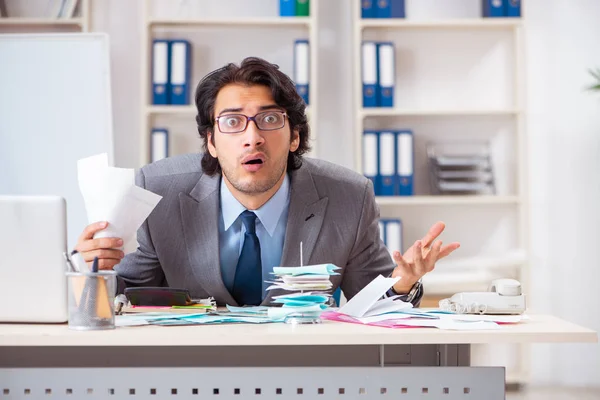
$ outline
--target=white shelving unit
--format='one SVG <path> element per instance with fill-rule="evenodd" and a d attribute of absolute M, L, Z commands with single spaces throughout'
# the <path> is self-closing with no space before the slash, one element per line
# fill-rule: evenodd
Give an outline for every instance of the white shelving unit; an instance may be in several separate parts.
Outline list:
<path fill-rule="evenodd" d="M 513 246 L 528 252 L 528 211 L 525 116 L 523 85 L 523 18 L 489 18 L 473 17 L 478 10 L 471 10 L 464 16 L 457 16 L 454 8 L 448 18 L 440 18 L 439 10 L 432 10 L 433 17 L 427 19 L 426 4 L 407 1 L 407 19 L 362 19 L 360 1 L 355 0 L 353 8 L 353 61 L 355 169 L 362 172 L 362 139 L 364 130 L 410 129 L 414 132 L 415 158 L 422 165 L 414 165 L 415 196 L 376 197 L 383 218 L 400 218 L 403 223 L 404 250 L 426 233 L 431 224 L 440 218 L 447 223 L 447 230 L 442 239 L 446 242 L 459 240 L 462 248 L 453 254 L 453 258 L 475 256 L 490 249 L 504 251 Z M 508 182 L 496 195 L 466 196 L 429 195 L 428 175 L 424 163 L 426 159 L 424 141 L 435 140 L 452 141 L 456 133 L 463 140 L 462 129 L 468 137 L 502 138 L 497 150 L 501 161 L 493 166 Z M 390 41 L 395 43 L 396 82 L 394 108 L 362 108 L 362 45 L 363 40 Z M 501 349 L 473 348 L 473 357 L 485 360 L 507 357 L 507 382 L 521 384 L 529 381 L 529 359 L 527 346 L 511 346 Z M 505 72 L 506 87 L 492 87 L 491 93 L 485 92 L 487 87 L 481 88 L 481 103 L 469 95 L 477 96 L 479 74 L 486 68 L 499 68 Z M 425 293 L 433 298 L 443 298 L 457 292 L 451 281 L 443 285 L 444 280 L 436 279 L 434 292 L 428 291 L 425 279 Z M 499 277 L 512 277 L 520 280 L 526 294 L 529 280 L 528 262 L 524 262 Z M 488 282 L 468 282 L 474 290 L 487 290 Z M 411 20 L 408 6 L 419 7 L 417 19 Z M 446 52 L 444 45 L 455 46 L 450 38 L 460 38 L 460 44 Z M 456 272 L 437 269 L 431 273 L 452 275 Z M 465 95 L 457 81 L 475 79 L 464 86 Z M 494 63 L 507 58 L 512 61 L 500 67 Z M 493 271 L 480 276 L 493 276 L 504 272 Z M 435 65 L 423 65 L 423 59 L 431 60 Z M 457 49 L 461 52 L 458 56 L 452 51 Z M 454 92 L 458 101 L 452 102 Z M 495 101 L 496 94 L 503 99 Z"/>
<path fill-rule="evenodd" d="M 7 33 L 12 32 L 16 33 L 53 31 L 75 31 L 86 32 L 90 31 L 90 0 L 78 0 L 77 8 L 79 11 L 76 16 L 69 18 L 29 17 L 23 16 L 4 16 L 0 17 L 0 33 Z M 6 0 L 7 9 L 11 11 L 14 7 L 19 5 L 29 11 L 34 6 L 41 6 L 32 1 L 31 4 L 21 4 L 8 0 Z M 62 0 L 53 0 L 58 3 Z M 46 7 L 46 2 L 42 5 Z"/>
<path fill-rule="evenodd" d="M 142 102 L 140 132 L 140 166 L 150 162 L 150 134 L 153 127 L 158 126 L 169 128 L 170 152 L 171 156 L 187 151 L 189 147 L 173 142 L 197 139 L 198 134 L 195 125 L 196 108 L 193 102 L 193 94 L 199 79 L 216 68 L 221 67 L 224 63 L 206 68 L 192 64 L 192 75 L 190 104 L 182 106 L 152 105 L 151 71 L 152 43 L 153 38 L 189 38 L 192 45 L 192 59 L 197 60 L 196 53 L 210 48 L 217 49 L 221 46 L 226 46 L 229 51 L 234 47 L 239 48 L 239 53 L 224 61 L 238 64 L 245 56 L 258 56 L 280 65 L 281 70 L 293 78 L 293 41 L 281 42 L 271 54 L 262 54 L 266 51 L 259 47 L 253 52 L 245 48 L 257 44 L 244 34 L 238 36 L 235 44 L 226 43 L 223 33 L 228 31 L 257 30 L 269 36 L 269 40 L 276 40 L 280 37 L 289 38 L 297 32 L 296 39 L 307 38 L 310 44 L 310 81 L 309 104 L 307 114 L 311 128 L 311 157 L 316 155 L 316 133 L 314 129 L 317 119 L 318 102 L 317 95 L 318 77 L 317 72 L 318 36 L 317 32 L 318 10 L 318 0 L 311 0 L 309 17 L 280 17 L 278 8 L 273 9 L 272 15 L 264 16 L 243 16 L 237 15 L 226 18 L 227 11 L 218 16 L 191 15 L 188 17 L 159 15 L 152 7 L 159 2 L 150 0 L 143 0 L 142 11 L 142 58 L 140 78 L 142 91 L 141 96 Z M 197 42 L 199 32 L 210 32 L 210 39 L 202 38 Z M 201 143 L 197 140 L 193 148 L 189 148 L 189 152 L 199 152 Z M 173 136 L 170 126 L 175 126 L 178 131 Z M 284 68 L 281 64 L 286 64 L 289 68 Z"/>

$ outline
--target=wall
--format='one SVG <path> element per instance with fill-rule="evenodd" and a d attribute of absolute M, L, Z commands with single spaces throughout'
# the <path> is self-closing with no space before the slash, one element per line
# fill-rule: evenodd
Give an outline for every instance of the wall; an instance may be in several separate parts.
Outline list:
<path fill-rule="evenodd" d="M 528 121 L 532 218 L 531 222 L 533 298 L 535 308 L 600 331 L 600 292 L 598 288 L 600 273 L 597 251 L 600 228 L 600 185 L 597 172 L 600 168 L 600 94 L 586 93 L 584 89 L 591 81 L 586 68 L 600 67 L 600 52 L 597 47 L 597 39 L 600 35 L 600 3 L 594 0 L 560 1 L 528 0 L 526 4 L 528 49 L 527 54 L 528 101 L 529 113 Z M 534 347 L 532 370 L 535 381 L 548 383 L 591 384 L 600 385 L 600 346 L 596 345 L 558 345 Z"/>

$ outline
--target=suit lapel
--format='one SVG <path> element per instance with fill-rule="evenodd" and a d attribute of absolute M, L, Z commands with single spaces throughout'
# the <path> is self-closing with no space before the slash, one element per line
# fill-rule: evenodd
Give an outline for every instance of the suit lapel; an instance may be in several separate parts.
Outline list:
<path fill-rule="evenodd" d="M 323 222 L 328 202 L 328 197 L 320 198 L 317 191 L 310 173 L 304 166 L 290 173 L 291 183 L 291 190 L 289 211 L 281 262 L 281 266 L 300 266 L 300 242 L 302 242 L 302 265 L 309 265 Z M 262 304 L 266 305 L 270 302 L 272 297 L 287 293 L 277 288 L 268 292 Z"/>
<path fill-rule="evenodd" d="M 199 181 L 189 195 L 184 193 L 179 194 L 183 231 L 190 263 L 194 275 L 199 283 L 210 296 L 214 297 L 219 304 L 229 304 L 236 305 L 235 301 L 223 283 L 220 266 L 218 234 L 219 202 L 219 178 L 203 174 Z"/>

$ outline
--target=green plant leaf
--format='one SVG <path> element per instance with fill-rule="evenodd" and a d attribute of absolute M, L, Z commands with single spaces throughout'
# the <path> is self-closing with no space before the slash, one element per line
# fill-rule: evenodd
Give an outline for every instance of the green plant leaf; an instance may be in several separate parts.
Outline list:
<path fill-rule="evenodd" d="M 598 69 L 590 69 L 588 70 L 589 72 L 596 81 L 596 83 L 589 87 L 588 86 L 588 90 L 595 91 L 600 91 L 600 68 L 596 68 Z"/>

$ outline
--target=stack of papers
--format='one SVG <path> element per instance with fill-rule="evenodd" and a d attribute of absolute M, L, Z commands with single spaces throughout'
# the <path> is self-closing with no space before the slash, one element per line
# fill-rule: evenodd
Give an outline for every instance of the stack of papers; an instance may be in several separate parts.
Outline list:
<path fill-rule="evenodd" d="M 328 290 L 332 288 L 332 284 L 330 280 L 330 275 L 339 275 L 335 271 L 340 268 L 332 264 L 319 264 L 314 265 L 295 267 L 274 267 L 273 274 L 278 277 L 275 281 L 266 281 L 273 284 L 266 290 L 279 289 L 293 291 L 316 290 Z"/>
<path fill-rule="evenodd" d="M 305 305 L 285 305 L 282 307 L 269 307 L 263 306 L 243 307 L 227 306 L 227 311 L 208 311 L 204 313 L 180 314 L 169 312 L 151 312 L 139 314 L 120 315 L 116 317 L 116 326 L 123 326 L 153 325 L 168 326 L 192 325 L 209 324 L 234 323 L 268 323 L 283 322 L 288 315 L 319 315 L 327 305 L 307 302 Z"/>

